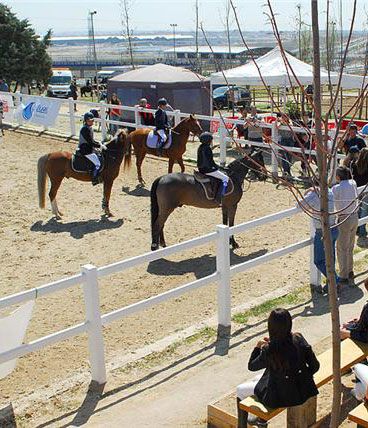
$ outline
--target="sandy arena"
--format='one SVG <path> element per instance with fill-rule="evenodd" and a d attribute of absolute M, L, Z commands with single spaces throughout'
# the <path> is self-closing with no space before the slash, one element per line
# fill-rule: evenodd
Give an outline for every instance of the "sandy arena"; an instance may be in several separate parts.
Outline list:
<path fill-rule="evenodd" d="M 149 187 L 155 178 L 167 172 L 167 162 L 157 159 L 146 159 L 143 165 L 143 173 L 147 183 L 147 189 L 136 188 L 136 172 L 134 162 L 130 171 L 122 171 L 114 184 L 110 205 L 115 217 L 110 220 L 100 218 L 102 187 L 65 179 L 58 193 L 59 208 L 64 214 L 63 220 L 58 222 L 52 218 L 49 201 L 44 211 L 38 209 L 36 171 L 37 161 L 40 156 L 51 151 L 65 150 L 74 151 L 75 144 L 51 137 L 40 137 L 23 132 L 7 131 L 0 152 L 3 165 L 0 171 L 1 273 L 1 296 L 9 295 L 77 273 L 83 264 L 92 263 L 98 267 L 150 251 L 150 210 Z M 215 246 L 205 246 L 100 280 L 101 311 L 105 313 L 152 296 L 213 272 L 215 268 Z M 117 353 L 121 355 L 216 314 L 216 287 L 209 286 L 112 324 L 104 330 L 107 360 Z M 89 366 L 86 335 L 57 344 L 20 359 L 16 371 L 0 382 L 0 404 L 5 405 L 10 401 L 43 385 L 49 385 Z M 297 287 L 308 282 L 309 249 L 305 249 L 296 253 L 237 276 L 232 281 L 232 306 L 243 303 L 286 284 L 293 284 Z M 37 300 L 26 340 L 32 340 L 73 325 L 84 320 L 84 304 L 82 290 L 80 286 Z M 301 215 L 256 229 L 237 238 L 240 247 L 232 256 L 232 263 L 238 263 L 305 238 L 309 232 L 308 219 Z M 168 220 L 166 228 L 166 240 L 169 245 L 212 232 L 221 221 L 221 210 L 202 210 L 184 206 L 175 211 Z M 253 183 L 245 192 L 236 217 L 237 224 L 291 207 L 294 203 L 291 194 L 284 190 L 278 190 L 271 183 Z"/>

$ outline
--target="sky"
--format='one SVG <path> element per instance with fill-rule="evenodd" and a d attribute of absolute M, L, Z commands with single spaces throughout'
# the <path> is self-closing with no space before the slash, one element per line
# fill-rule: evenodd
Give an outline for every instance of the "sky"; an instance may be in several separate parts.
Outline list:
<path fill-rule="evenodd" d="M 89 10 L 98 12 L 94 17 L 95 31 L 98 35 L 107 31 L 119 34 L 121 30 L 120 15 L 120 0 L 102 0 L 98 1 L 90 0 L 0 0 L 4 4 L 11 7 L 12 11 L 20 18 L 27 18 L 39 34 L 44 34 L 49 28 L 53 29 L 54 35 L 87 33 L 87 17 Z M 127 0 L 132 3 L 131 12 L 131 23 L 134 31 L 170 31 L 170 23 L 177 23 L 177 32 L 195 30 L 195 0 Z M 234 0 L 243 29 L 252 31 L 271 30 L 264 13 L 267 9 L 264 5 L 267 0 Z M 310 0 L 270 0 L 276 12 L 280 30 L 294 30 L 296 23 L 296 4 L 301 4 L 305 22 L 310 20 Z M 206 30 L 220 30 L 224 29 L 223 20 L 226 0 L 199 0 L 200 8 L 200 20 Z M 347 30 L 350 23 L 353 0 L 331 0 L 336 20 L 338 20 L 339 2 L 343 3 L 343 25 Z M 360 30 L 364 29 L 364 24 L 368 10 L 368 0 L 358 0 L 358 5 L 355 29 Z M 319 0 L 321 20 L 325 20 L 325 11 L 326 0 Z M 235 22 L 231 25 L 235 30 Z"/>

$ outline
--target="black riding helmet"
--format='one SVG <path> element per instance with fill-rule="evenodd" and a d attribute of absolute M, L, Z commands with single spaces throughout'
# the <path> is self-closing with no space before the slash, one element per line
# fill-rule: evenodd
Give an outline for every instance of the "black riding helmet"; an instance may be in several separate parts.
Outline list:
<path fill-rule="evenodd" d="M 209 132 L 204 132 L 200 135 L 199 139 L 201 143 L 211 143 L 213 141 L 213 137 L 211 133 Z"/>
<path fill-rule="evenodd" d="M 167 105 L 167 100 L 164 98 L 160 98 L 158 101 L 158 105 Z"/>
<path fill-rule="evenodd" d="M 88 121 L 86 120 L 92 120 L 90 119 L 94 120 L 94 116 L 93 113 L 89 112 L 86 112 L 83 117 L 84 122 Z"/>

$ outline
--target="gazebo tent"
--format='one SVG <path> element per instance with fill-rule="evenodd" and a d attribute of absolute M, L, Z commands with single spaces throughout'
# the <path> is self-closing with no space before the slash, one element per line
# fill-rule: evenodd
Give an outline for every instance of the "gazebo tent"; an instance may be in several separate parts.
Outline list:
<path fill-rule="evenodd" d="M 186 69 L 162 64 L 156 64 L 115 76 L 108 80 L 107 88 L 109 98 L 114 91 L 121 101 L 123 105 L 133 106 L 137 104 L 139 99 L 143 97 L 148 99 L 148 103 L 156 108 L 158 99 L 162 97 L 166 98 L 172 107 L 186 113 L 194 113 L 206 115 L 210 115 L 211 111 L 210 81 Z M 126 119 L 126 112 L 124 116 Z"/>
<path fill-rule="evenodd" d="M 286 66 L 279 47 L 277 46 L 271 51 L 256 60 L 258 66 L 265 82 L 267 86 L 291 87 L 289 76 L 293 85 L 298 85 L 289 66 Z M 262 86 L 263 83 L 256 66 L 252 60 L 244 65 L 224 71 L 224 76 L 222 72 L 212 73 L 210 77 L 212 84 L 218 84 L 227 85 L 226 81 L 230 84 L 241 86 L 247 85 L 258 86 Z M 286 52 L 286 56 L 291 67 L 301 84 L 304 85 L 313 84 L 313 66 L 306 63 Z M 360 88 L 363 82 L 363 76 L 343 74 L 342 81 L 342 87 L 347 89 Z M 324 84 L 329 84 L 328 71 L 321 69 L 321 82 Z M 338 83 L 338 73 L 331 71 L 331 82 L 333 85 Z"/>

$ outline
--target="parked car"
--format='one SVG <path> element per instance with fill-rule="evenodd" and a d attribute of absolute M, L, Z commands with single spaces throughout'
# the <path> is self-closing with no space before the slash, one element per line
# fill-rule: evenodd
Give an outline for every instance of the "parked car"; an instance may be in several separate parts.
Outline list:
<path fill-rule="evenodd" d="M 213 89 L 213 104 L 214 108 L 223 109 L 221 108 L 228 107 L 232 108 L 234 101 L 237 106 L 244 106 L 242 107 L 250 106 L 251 102 L 251 94 L 250 89 L 236 86 L 221 86 Z"/>

